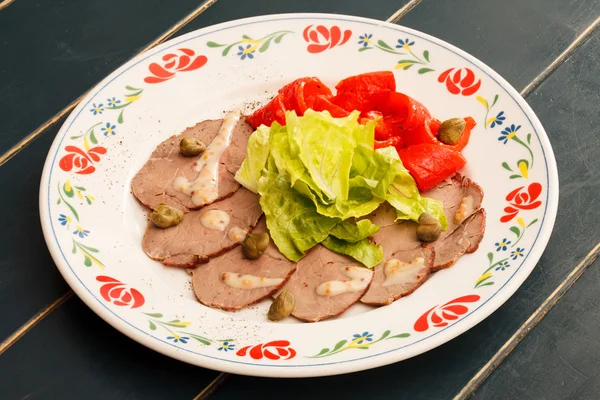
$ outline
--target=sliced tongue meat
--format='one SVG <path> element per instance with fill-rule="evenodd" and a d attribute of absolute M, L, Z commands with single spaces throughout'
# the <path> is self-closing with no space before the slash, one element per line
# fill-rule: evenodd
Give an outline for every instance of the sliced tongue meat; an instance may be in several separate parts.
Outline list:
<path fill-rule="evenodd" d="M 443 182 L 435 188 L 422 195 L 444 202 L 444 211 L 448 221 L 448 228 L 441 234 L 439 239 L 431 244 L 435 251 L 436 257 L 432 272 L 446 268 L 454 264 L 458 258 L 466 252 L 474 252 L 483 236 L 485 228 L 485 211 L 480 211 L 483 198 L 483 192 L 480 186 L 459 173 Z M 475 213 L 479 213 L 476 218 L 471 218 Z"/>
<path fill-rule="evenodd" d="M 372 222 L 381 226 L 381 230 L 372 237 L 373 241 L 382 246 L 384 253 L 384 259 L 382 263 L 375 267 L 373 281 L 369 289 L 361 299 L 363 303 L 377 306 L 390 304 L 394 301 L 413 292 L 429 277 L 431 269 L 434 263 L 435 251 L 429 246 L 424 246 L 416 237 L 416 230 L 417 224 L 411 221 L 407 221 L 397 224 L 395 223 L 396 213 L 394 209 L 386 203 L 380 207 L 369 216 Z M 393 273 L 398 275 L 393 281 L 387 279 L 385 268 L 386 262 L 394 262 L 390 260 L 397 260 L 403 264 Z"/>
<path fill-rule="evenodd" d="M 199 209 L 186 213 L 181 223 L 173 227 L 162 229 L 155 226 L 152 222 L 148 223 L 142 242 L 143 249 L 150 258 L 161 261 L 167 265 L 183 267 L 191 267 L 203 262 L 237 245 L 239 241 L 232 240 L 228 234 L 230 229 L 237 227 L 249 231 L 251 227 L 255 226 L 262 213 L 257 195 L 244 188 L 240 188 L 232 196 Z M 231 219 L 223 231 L 206 228 L 201 221 L 202 215 L 211 210 L 218 210 L 226 212 Z"/>
<path fill-rule="evenodd" d="M 282 255 L 271 241 L 264 253 L 258 260 L 250 260 L 244 257 L 240 246 L 212 259 L 208 263 L 199 265 L 193 272 L 192 282 L 195 294 L 201 303 L 207 306 L 228 310 L 237 310 L 257 302 L 271 295 L 280 289 L 296 269 L 296 264 L 290 261 Z M 242 275 L 250 275 L 266 279 L 275 278 L 283 279 L 280 283 L 273 286 L 243 289 L 230 286 L 223 281 L 224 276 L 235 274 Z M 266 225 L 263 217 L 253 232 L 266 232 Z"/>
<path fill-rule="evenodd" d="M 200 156 L 186 157 L 179 153 L 179 144 L 181 139 L 185 137 L 193 137 L 201 141 L 208 146 L 217 134 L 223 119 L 204 121 L 186 129 L 180 134 L 169 138 L 160 144 L 152 154 L 150 158 L 132 180 L 132 192 L 138 200 L 149 208 L 155 208 L 161 201 L 184 211 L 189 209 L 198 208 L 191 202 L 191 197 L 173 188 L 173 182 L 177 177 L 182 176 L 191 181 L 198 177 L 198 172 L 193 170 L 193 165 Z M 242 118 L 233 131 L 231 142 L 229 146 L 222 155 L 220 160 L 218 194 L 218 200 L 232 195 L 240 186 L 234 179 L 234 174 L 239 168 L 245 156 L 248 139 L 254 129 Z"/>
<path fill-rule="evenodd" d="M 348 257 L 331 251 L 319 245 L 309 251 L 307 255 L 298 263 L 296 271 L 281 290 L 289 290 L 295 297 L 295 307 L 291 314 L 301 320 L 308 322 L 316 322 L 331 317 L 340 315 L 359 300 L 367 290 L 373 276 L 372 272 Z M 347 267 L 352 268 L 357 267 L 365 270 L 368 277 L 368 282 L 364 282 L 364 289 L 329 296 L 317 294 L 317 288 L 322 284 L 332 281 L 341 281 L 348 282 L 352 280 L 343 270 Z"/>

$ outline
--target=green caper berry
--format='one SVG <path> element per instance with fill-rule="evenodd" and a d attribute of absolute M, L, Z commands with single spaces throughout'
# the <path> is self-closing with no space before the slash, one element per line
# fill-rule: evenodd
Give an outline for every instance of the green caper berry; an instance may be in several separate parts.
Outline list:
<path fill-rule="evenodd" d="M 457 143 L 460 139 L 463 133 L 466 126 L 465 120 L 461 118 L 452 118 L 443 122 L 440 126 L 438 132 L 438 136 L 440 141 L 444 143 L 449 145 L 453 145 Z"/>
<path fill-rule="evenodd" d="M 419 241 L 426 242 L 432 242 L 436 240 L 440 237 L 441 231 L 441 225 L 437 219 L 431 215 L 427 213 L 422 213 L 420 216 L 418 221 L 419 225 L 416 230 L 417 237 Z"/>
<path fill-rule="evenodd" d="M 200 154 L 206 150 L 206 145 L 202 142 L 195 138 L 191 137 L 186 137 L 180 140 L 180 153 L 185 156 L 195 156 Z"/>
<path fill-rule="evenodd" d="M 293 310 L 295 306 L 295 299 L 293 294 L 289 290 L 284 290 L 277 296 L 271 305 L 267 315 L 270 320 L 274 321 L 278 321 L 290 315 Z"/>
<path fill-rule="evenodd" d="M 170 206 L 164 203 L 159 203 L 159 204 L 150 215 L 151 220 L 157 227 L 162 228 L 168 228 L 176 225 L 180 223 L 183 219 L 184 213 L 176 208 Z"/>
<path fill-rule="evenodd" d="M 252 233 L 248 234 L 242 243 L 242 252 L 245 257 L 252 260 L 256 260 L 260 258 L 265 250 L 268 246 L 269 242 L 269 237 L 268 233 Z"/>

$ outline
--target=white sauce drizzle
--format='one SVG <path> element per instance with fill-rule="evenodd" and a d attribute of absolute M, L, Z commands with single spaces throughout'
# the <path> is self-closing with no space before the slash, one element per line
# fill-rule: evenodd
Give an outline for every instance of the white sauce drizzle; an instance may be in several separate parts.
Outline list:
<path fill-rule="evenodd" d="M 203 214 L 200 218 L 202 225 L 208 229 L 223 231 L 229 223 L 230 219 L 229 215 L 225 212 L 220 210 L 209 210 Z"/>
<path fill-rule="evenodd" d="M 424 267 L 424 258 L 418 257 L 408 263 L 400 261 L 396 259 L 391 259 L 386 262 L 384 266 L 384 271 L 386 278 L 383 283 L 382 287 L 399 284 L 412 283 L 417 283 L 421 276 L 415 274 Z"/>
<path fill-rule="evenodd" d="M 237 243 L 238 242 L 242 242 L 245 238 L 248 232 L 246 229 L 241 228 L 237 226 L 232 227 L 228 232 L 228 238 L 232 241 Z"/>
<path fill-rule="evenodd" d="M 474 210 L 473 203 L 473 199 L 470 195 L 462 198 L 460 205 L 457 210 L 454 217 L 454 222 L 457 224 L 461 224 L 468 216 L 472 214 Z"/>
<path fill-rule="evenodd" d="M 218 184 L 219 177 L 218 172 L 220 163 L 220 159 L 223 153 L 229 146 L 231 142 L 232 133 L 240 118 L 241 113 L 238 108 L 225 117 L 217 135 L 200 157 L 194 164 L 193 170 L 199 172 L 198 176 L 195 180 L 190 182 L 186 178 L 181 176 L 176 178 L 173 183 L 174 189 L 184 193 L 191 197 L 192 201 L 196 206 L 200 206 L 212 203 L 218 198 Z"/>
<path fill-rule="evenodd" d="M 221 275 L 221 281 L 232 288 L 241 289 L 251 290 L 251 289 L 268 287 L 277 286 L 283 283 L 284 279 L 282 278 L 267 278 L 246 274 L 241 274 L 229 272 L 226 272 Z"/>
<path fill-rule="evenodd" d="M 316 288 L 316 294 L 324 296 L 334 296 L 349 292 L 358 292 L 366 289 L 370 282 L 372 277 L 373 271 L 363 267 L 350 266 L 340 267 L 340 272 L 351 279 L 350 281 L 328 281 L 321 284 Z"/>

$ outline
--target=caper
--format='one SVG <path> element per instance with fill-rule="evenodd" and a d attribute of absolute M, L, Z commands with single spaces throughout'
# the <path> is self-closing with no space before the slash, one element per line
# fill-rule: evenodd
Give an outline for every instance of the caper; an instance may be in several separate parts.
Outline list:
<path fill-rule="evenodd" d="M 161 228 L 168 228 L 176 225 L 180 223 L 183 219 L 184 213 L 178 209 L 161 202 L 154 210 L 150 215 L 150 218 L 155 225 Z"/>
<path fill-rule="evenodd" d="M 463 133 L 466 126 L 465 120 L 461 118 L 452 118 L 443 122 L 440 126 L 438 132 L 438 136 L 440 141 L 444 143 L 449 145 L 453 145 L 457 143 L 460 139 Z"/>
<path fill-rule="evenodd" d="M 431 215 L 427 213 L 422 213 L 420 216 L 418 221 L 419 225 L 416 230 L 418 240 L 425 242 L 432 242 L 438 239 L 441 233 L 441 225 L 437 219 Z"/>
<path fill-rule="evenodd" d="M 206 150 L 206 145 L 202 142 L 195 138 L 191 137 L 186 137 L 180 140 L 180 153 L 185 156 L 194 156 L 198 155 Z"/>
<path fill-rule="evenodd" d="M 293 310 L 295 306 L 295 299 L 293 294 L 289 290 L 284 290 L 277 296 L 271 305 L 267 316 L 270 320 L 274 321 L 278 321 L 290 315 Z"/>
<path fill-rule="evenodd" d="M 263 232 L 261 233 L 252 233 L 248 234 L 242 243 L 242 252 L 245 257 L 252 260 L 255 260 L 261 257 L 264 251 L 268 247 L 270 239 L 268 233 Z"/>

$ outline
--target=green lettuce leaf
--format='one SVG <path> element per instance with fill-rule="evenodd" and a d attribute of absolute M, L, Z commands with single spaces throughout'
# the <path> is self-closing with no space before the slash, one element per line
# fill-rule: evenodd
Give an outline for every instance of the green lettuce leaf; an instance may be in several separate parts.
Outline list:
<path fill-rule="evenodd" d="M 350 243 L 336 238 L 332 236 L 328 236 L 322 243 L 328 249 L 338 253 L 347 255 L 355 259 L 363 264 L 368 268 L 372 268 L 379 264 L 383 259 L 383 250 L 381 246 L 370 243 L 369 239 L 364 239 L 355 243 Z"/>
<path fill-rule="evenodd" d="M 355 243 L 371 236 L 379 231 L 380 227 L 367 219 L 364 219 L 354 223 L 347 221 L 343 221 L 334 227 L 331 231 L 331 235 L 337 238 L 351 243 Z"/>
<path fill-rule="evenodd" d="M 272 172 L 264 171 L 258 185 L 258 190 L 261 196 L 260 201 L 262 209 L 266 216 L 266 220 L 270 235 L 280 252 L 290 260 L 297 262 L 304 256 L 306 251 L 327 238 L 331 229 L 342 221 L 318 214 L 314 205 L 310 200 L 298 194 L 289 184 L 284 177 Z"/>
<path fill-rule="evenodd" d="M 246 156 L 240 168 L 235 174 L 235 178 L 241 185 L 255 193 L 258 193 L 258 181 L 261 177 L 261 173 L 264 168 L 270 153 L 271 139 L 270 141 L 271 132 L 285 131 L 285 127 L 281 127 L 275 122 L 271 128 L 261 125 L 249 138 L 246 152 Z"/>

